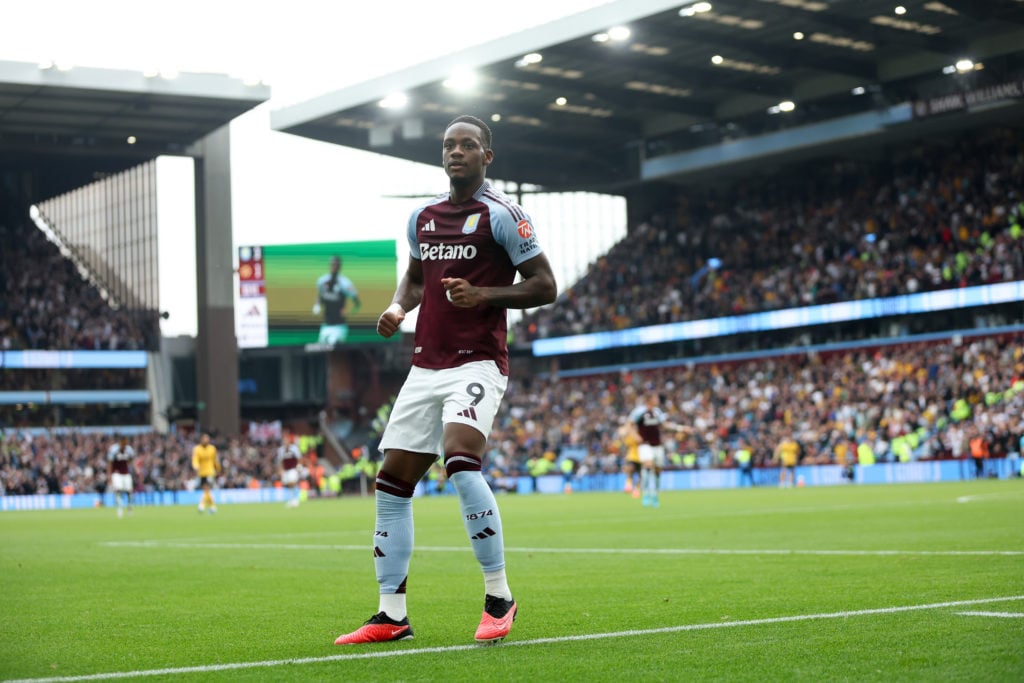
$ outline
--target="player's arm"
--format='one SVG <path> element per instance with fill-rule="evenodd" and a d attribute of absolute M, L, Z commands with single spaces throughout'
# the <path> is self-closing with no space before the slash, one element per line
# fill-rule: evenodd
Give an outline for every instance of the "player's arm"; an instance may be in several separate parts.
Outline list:
<path fill-rule="evenodd" d="M 468 308 L 483 304 L 495 307 L 518 309 L 532 308 L 553 302 L 557 294 L 557 286 L 551 266 L 545 254 L 541 253 L 519 264 L 517 268 L 522 277 L 520 281 L 510 286 L 500 287 L 477 287 L 462 278 L 443 278 L 441 283 L 448 292 L 450 301 L 458 307 Z"/>
<path fill-rule="evenodd" d="M 353 282 L 349 281 L 349 297 L 352 302 L 352 313 L 355 314 L 361 309 L 362 303 L 357 290 Z"/>
<path fill-rule="evenodd" d="M 673 431 L 677 432 L 681 432 L 689 434 L 695 433 L 695 429 L 691 426 L 687 426 L 676 422 L 666 421 L 664 424 L 665 427 Z"/>
<path fill-rule="evenodd" d="M 420 260 L 410 256 L 407 269 L 394 294 L 391 305 L 380 315 L 377 325 L 377 331 L 380 336 L 391 337 L 399 328 L 407 312 L 413 309 L 421 303 L 424 286 L 422 264 Z"/>
<path fill-rule="evenodd" d="M 192 460 L 192 467 L 194 471 L 198 472 L 200 466 L 199 459 L 199 455 L 198 446 L 193 449 Z"/>

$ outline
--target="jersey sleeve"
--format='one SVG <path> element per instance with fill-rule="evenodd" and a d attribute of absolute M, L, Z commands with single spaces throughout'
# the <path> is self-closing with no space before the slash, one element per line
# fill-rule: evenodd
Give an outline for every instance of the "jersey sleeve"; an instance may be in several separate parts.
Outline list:
<path fill-rule="evenodd" d="M 407 239 L 411 257 L 417 260 L 421 260 L 420 249 L 419 249 L 417 233 L 417 219 L 422 212 L 424 207 L 420 207 L 411 213 L 407 226 Z"/>
<path fill-rule="evenodd" d="M 344 278 L 342 283 L 342 287 L 344 292 L 348 297 L 353 298 L 358 298 L 358 291 L 355 285 L 349 277 L 345 276 L 341 276 Z"/>
<path fill-rule="evenodd" d="M 492 232 L 496 241 L 503 246 L 513 264 L 517 266 L 530 259 L 543 253 L 536 236 L 532 221 L 529 215 L 517 207 L 517 213 L 523 217 L 517 219 L 505 206 L 491 206 L 491 222 Z"/>

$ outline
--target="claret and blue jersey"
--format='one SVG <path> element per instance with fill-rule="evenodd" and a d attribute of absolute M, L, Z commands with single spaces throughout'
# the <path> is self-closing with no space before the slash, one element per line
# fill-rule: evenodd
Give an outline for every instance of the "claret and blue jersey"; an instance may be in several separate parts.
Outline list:
<path fill-rule="evenodd" d="M 459 204 L 452 203 L 447 192 L 412 212 L 407 231 L 411 255 L 422 263 L 424 289 L 416 326 L 413 365 L 434 369 L 453 367 L 472 361 L 493 360 L 503 374 L 508 375 L 507 330 L 506 309 L 487 306 L 460 308 L 450 302 L 441 283 L 442 278 L 461 278 L 478 287 L 505 287 L 514 284 L 518 265 L 542 253 L 529 216 L 510 198 L 485 181 L 469 201 Z"/>

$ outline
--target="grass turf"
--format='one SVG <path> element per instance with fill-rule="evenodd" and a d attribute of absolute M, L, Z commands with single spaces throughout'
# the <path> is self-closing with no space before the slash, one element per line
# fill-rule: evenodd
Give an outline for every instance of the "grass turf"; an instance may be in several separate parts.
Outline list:
<path fill-rule="evenodd" d="M 1 679 L 56 678 L 137 673 L 149 680 L 322 680 L 373 681 L 551 680 L 622 681 L 904 680 L 1013 681 L 1024 680 L 1024 482 L 1015 480 L 916 485 L 664 492 L 658 510 L 620 493 L 500 497 L 510 582 L 522 611 L 507 642 L 496 647 L 477 647 L 471 639 L 482 608 L 483 585 L 453 496 L 415 500 L 417 543 L 410 574 L 408 602 L 415 640 L 362 647 L 335 647 L 333 638 L 358 626 L 377 609 L 369 541 L 373 522 L 373 499 L 312 500 L 295 510 L 277 504 L 221 506 L 218 515 L 198 515 L 192 507 L 141 507 L 123 520 L 107 509 L 0 514 Z M 922 608 L 931 605 L 994 598 L 1018 599 Z M 1017 616 L 966 615 L 962 612 L 993 612 Z"/>

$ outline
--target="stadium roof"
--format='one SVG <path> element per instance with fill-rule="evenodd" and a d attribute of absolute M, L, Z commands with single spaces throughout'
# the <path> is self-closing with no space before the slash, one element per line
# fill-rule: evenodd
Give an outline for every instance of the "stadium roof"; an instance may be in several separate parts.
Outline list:
<path fill-rule="evenodd" d="M 263 85 L 248 85 L 237 79 L 217 74 L 166 74 L 5 61 L 0 61 L 0 159 L 17 156 L 23 159 L 40 155 L 79 156 L 123 160 L 127 166 L 164 154 L 183 154 L 191 144 L 269 98 L 271 90 Z"/>
<path fill-rule="evenodd" d="M 755 140 L 759 143 L 737 156 L 783 151 L 836 139 L 862 139 L 935 115 L 939 128 L 982 110 L 1005 120 L 1024 119 L 1020 104 L 1024 63 L 1024 0 L 808 0 L 621 0 L 270 113 L 275 130 L 430 164 L 440 164 L 440 132 L 453 116 L 469 112 L 494 123 L 496 156 L 490 175 L 555 190 L 585 189 L 614 191 L 652 180 L 677 180 L 707 168 L 711 162 L 693 156 L 701 150 L 722 150 L 729 141 Z M 928 106 L 928 99 L 960 93 L 960 106 Z M 463 26 L 451 36 L 428 36 L 430 40 L 460 39 L 468 33 Z M 462 92 L 456 87 L 472 79 L 477 83 Z"/>

